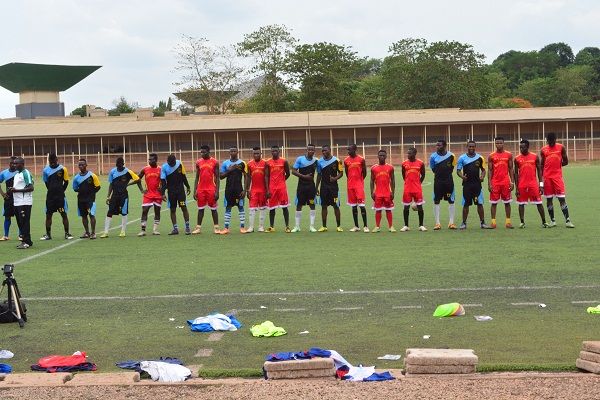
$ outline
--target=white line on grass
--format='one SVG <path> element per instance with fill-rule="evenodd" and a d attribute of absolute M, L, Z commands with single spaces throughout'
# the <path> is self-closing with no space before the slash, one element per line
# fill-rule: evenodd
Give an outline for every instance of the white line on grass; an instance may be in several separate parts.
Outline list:
<path fill-rule="evenodd" d="M 600 301 L 596 300 L 597 301 L 573 301 L 570 303 L 575 304 L 600 304 Z"/>
<path fill-rule="evenodd" d="M 484 306 L 480 303 L 476 303 L 478 304 L 463 304 L 464 307 L 482 307 Z"/>
<path fill-rule="evenodd" d="M 281 309 L 275 309 L 275 311 L 280 312 L 299 312 L 306 311 L 306 309 L 304 308 L 285 308 Z"/>
<path fill-rule="evenodd" d="M 26 298 L 26 300 L 39 301 L 61 301 L 84 300 L 137 300 L 154 299 L 224 297 L 236 296 L 241 297 L 276 296 L 290 296 L 297 295 L 301 296 L 336 295 L 342 296 L 347 295 L 399 294 L 414 293 L 457 292 L 474 292 L 479 291 L 483 292 L 496 291 L 521 290 L 525 291 L 540 290 L 600 289 L 600 285 L 585 285 L 563 286 L 553 285 L 551 286 L 509 286 L 489 287 L 467 288 L 462 287 L 450 288 L 429 288 L 407 289 L 375 290 L 347 290 L 343 292 L 335 291 L 310 291 L 288 292 L 232 292 L 210 293 L 176 294 L 136 296 L 82 296 L 68 297 L 64 296 L 56 297 L 34 297 Z M 540 303 L 510 303 L 513 305 L 537 305 Z M 239 311 L 251 311 L 249 310 L 236 310 Z"/>
<path fill-rule="evenodd" d="M 363 310 L 363 307 L 336 307 L 329 310 L 334 311 L 348 311 Z"/>
<path fill-rule="evenodd" d="M 539 302 L 523 302 L 519 303 L 509 303 L 513 306 L 529 306 L 536 305 L 536 306 L 540 304 Z"/>
<path fill-rule="evenodd" d="M 419 305 L 408 305 L 406 306 L 393 306 L 392 309 L 420 309 L 423 307 Z"/>

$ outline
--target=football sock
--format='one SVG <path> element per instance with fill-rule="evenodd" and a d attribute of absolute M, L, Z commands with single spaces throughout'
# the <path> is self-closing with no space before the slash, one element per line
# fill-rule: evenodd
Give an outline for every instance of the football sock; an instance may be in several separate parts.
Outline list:
<path fill-rule="evenodd" d="M 421 206 L 420 210 L 419 208 L 418 210 L 419 226 L 423 226 L 424 222 L 424 211 Z"/>
<path fill-rule="evenodd" d="M 106 232 L 107 233 L 110 228 L 110 224 L 111 224 L 112 217 L 106 217 L 105 221 L 104 232 Z"/>
<path fill-rule="evenodd" d="M 146 231 L 147 222 L 146 220 L 142 220 L 141 223 L 141 229 L 142 231 Z"/>
<path fill-rule="evenodd" d="M 310 213 L 310 226 L 314 226 L 315 222 L 316 214 L 316 210 L 312 210 L 311 208 L 309 215 Z"/>
<path fill-rule="evenodd" d="M 272 227 L 274 226 L 275 216 L 275 209 L 271 209 L 273 210 L 269 210 L 269 216 L 270 226 Z"/>
<path fill-rule="evenodd" d="M 227 229 L 228 229 L 230 225 L 231 215 L 231 208 L 226 208 L 224 215 L 224 228 Z"/>
<path fill-rule="evenodd" d="M 178 230 L 178 224 L 173 224 L 173 230 Z"/>
<path fill-rule="evenodd" d="M 363 222 L 364 227 L 368 226 L 367 225 L 367 215 L 366 208 L 363 206 L 361 206 L 361 214 Z"/>
<path fill-rule="evenodd" d="M 159 227 L 160 220 L 154 220 L 153 229 L 153 231 L 158 231 L 158 227 Z"/>
<path fill-rule="evenodd" d="M 11 224 L 11 219 L 9 218 L 5 218 L 4 223 L 4 236 L 8 237 L 9 233 L 9 231 Z"/>
<path fill-rule="evenodd" d="M 436 224 L 440 224 L 440 204 L 434 204 L 434 212 L 435 222 Z"/>
<path fill-rule="evenodd" d="M 260 210 L 259 211 L 259 227 L 264 227 L 264 222 L 266 218 L 266 209 L 262 209 Z"/>
<path fill-rule="evenodd" d="M 403 211 L 404 225 L 407 226 L 409 225 L 409 220 L 410 208 L 407 206 L 406 205 L 403 209 Z"/>
<path fill-rule="evenodd" d="M 553 206 L 552 204 L 547 206 L 549 216 L 551 221 L 555 221 L 554 210 Z"/>
<path fill-rule="evenodd" d="M 561 210 L 566 220 L 569 221 L 569 213 L 567 204 L 565 203 L 562 207 L 561 205 Z"/>
<path fill-rule="evenodd" d="M 354 222 L 354 226 L 358 227 L 358 207 L 356 206 L 352 206 L 352 214 Z"/>
<path fill-rule="evenodd" d="M 189 220 L 185 220 L 187 221 L 184 221 L 185 225 L 185 229 L 188 230 L 190 229 L 190 224 Z"/>
<path fill-rule="evenodd" d="M 242 206 L 238 207 L 239 217 L 240 223 L 240 227 L 243 228 L 245 227 L 245 211 L 244 207 L 240 207 Z"/>
<path fill-rule="evenodd" d="M 455 205 L 453 204 L 449 204 L 448 208 L 449 212 L 449 223 L 452 224 L 454 223 L 455 211 Z"/>
<path fill-rule="evenodd" d="M 128 217 L 127 215 L 123 215 L 121 221 L 121 230 L 124 231 L 126 230 L 126 228 Z"/>
<path fill-rule="evenodd" d="M 296 211 L 295 214 L 295 225 L 296 227 L 300 227 L 301 218 L 302 214 L 302 211 Z"/>
<path fill-rule="evenodd" d="M 386 217 L 388 222 L 388 226 L 391 227 L 393 226 L 393 215 L 391 210 L 386 210 Z"/>
<path fill-rule="evenodd" d="M 250 209 L 249 212 L 249 226 L 250 228 L 254 228 L 254 223 L 255 219 L 256 211 L 255 209 Z"/>
<path fill-rule="evenodd" d="M 377 210 L 375 214 L 376 226 L 379 227 L 380 227 L 381 220 L 382 216 L 382 212 L 381 210 Z"/>

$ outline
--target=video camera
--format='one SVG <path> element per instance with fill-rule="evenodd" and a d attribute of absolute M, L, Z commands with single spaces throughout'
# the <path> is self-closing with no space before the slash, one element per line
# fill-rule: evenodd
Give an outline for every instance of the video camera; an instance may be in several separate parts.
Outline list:
<path fill-rule="evenodd" d="M 14 265 L 10 264 L 5 264 L 3 268 L 3 273 L 8 277 L 12 275 L 14 271 Z"/>

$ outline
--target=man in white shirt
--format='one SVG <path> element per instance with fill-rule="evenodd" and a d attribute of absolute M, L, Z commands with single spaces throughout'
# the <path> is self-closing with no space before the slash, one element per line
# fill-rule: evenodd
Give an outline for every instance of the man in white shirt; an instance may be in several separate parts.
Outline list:
<path fill-rule="evenodd" d="M 16 247 L 19 249 L 26 249 L 32 246 L 30 231 L 30 221 L 34 186 L 32 177 L 29 171 L 24 168 L 25 160 L 21 157 L 17 157 L 14 162 L 17 172 L 14 177 L 13 187 L 9 189 L 13 196 L 15 214 L 22 238 L 22 243 Z"/>

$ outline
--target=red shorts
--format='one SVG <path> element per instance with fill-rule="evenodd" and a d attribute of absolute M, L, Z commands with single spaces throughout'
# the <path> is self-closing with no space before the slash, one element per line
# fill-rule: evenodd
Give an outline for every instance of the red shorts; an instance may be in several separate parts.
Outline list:
<path fill-rule="evenodd" d="M 250 191 L 250 195 L 249 206 L 250 209 L 265 209 L 267 208 L 267 204 L 266 193 L 264 192 L 259 192 L 253 193 L 255 192 Z"/>
<path fill-rule="evenodd" d="M 270 209 L 281 208 L 285 208 L 289 206 L 289 200 L 287 190 L 285 187 L 280 189 L 272 189 L 270 198 L 267 200 L 268 208 Z"/>
<path fill-rule="evenodd" d="M 156 206 L 160 207 L 162 203 L 163 199 L 163 198 L 160 192 L 149 192 L 143 195 L 142 206 L 146 207 L 149 206 Z"/>
<path fill-rule="evenodd" d="M 528 186 L 519 186 L 518 190 L 519 194 L 517 197 L 517 204 L 522 205 L 529 203 L 536 204 L 542 204 L 541 196 L 539 186 L 535 185 L 530 185 Z"/>
<path fill-rule="evenodd" d="M 365 206 L 365 194 L 364 187 L 357 187 L 353 188 L 348 188 L 347 191 L 347 204 L 350 206 Z"/>
<path fill-rule="evenodd" d="M 421 205 L 425 203 L 423 197 L 422 189 L 420 187 L 419 190 L 413 190 L 409 191 L 405 189 L 403 195 L 403 205 L 407 206 L 412 204 L 414 201 L 417 205 Z"/>
<path fill-rule="evenodd" d="M 376 196 L 374 202 L 373 209 L 377 211 L 386 210 L 393 210 L 394 208 L 394 203 L 390 196 L 384 197 L 382 197 Z"/>
<path fill-rule="evenodd" d="M 512 194 L 510 188 L 510 183 L 504 184 L 496 184 L 492 183 L 492 190 L 490 194 L 490 204 L 497 204 L 501 200 L 505 203 L 510 203 L 512 200 Z"/>
<path fill-rule="evenodd" d="M 550 198 L 555 197 L 565 197 L 565 189 L 564 182 L 562 177 L 553 178 L 549 178 L 543 177 L 544 191 L 544 197 Z"/>
<path fill-rule="evenodd" d="M 196 194 L 197 198 L 198 209 L 202 209 L 209 208 L 212 210 L 217 210 L 217 203 L 215 199 L 216 189 L 213 190 L 197 190 Z"/>

